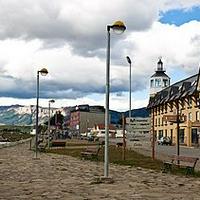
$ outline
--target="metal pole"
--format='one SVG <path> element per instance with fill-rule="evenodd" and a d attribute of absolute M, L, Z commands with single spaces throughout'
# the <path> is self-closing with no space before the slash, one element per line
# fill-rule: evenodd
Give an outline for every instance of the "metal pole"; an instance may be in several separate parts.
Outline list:
<path fill-rule="evenodd" d="M 129 85 L 129 135 L 131 132 L 131 119 L 130 121 L 131 115 L 131 62 L 130 64 L 129 77 L 130 84 Z"/>
<path fill-rule="evenodd" d="M 179 113 L 179 104 L 178 99 L 176 103 L 177 111 L 177 121 L 176 119 L 177 123 L 177 156 L 181 155 L 180 154 L 180 144 L 179 140 L 180 136 L 179 137 L 180 128 Z M 178 163 L 179 165 L 179 161 L 178 159 Z"/>
<path fill-rule="evenodd" d="M 125 160 L 125 150 L 126 146 L 125 135 L 125 117 L 123 113 L 122 115 L 122 120 L 123 134 L 123 148 L 122 152 L 123 150 L 122 159 Z"/>
<path fill-rule="evenodd" d="M 49 112 L 48 125 L 48 148 L 50 148 L 50 100 L 49 102 Z"/>
<path fill-rule="evenodd" d="M 105 114 L 105 143 L 104 160 L 104 177 L 108 177 L 109 173 L 109 163 L 108 156 L 109 152 L 108 148 L 109 144 L 109 99 L 110 85 L 109 81 L 110 73 L 110 26 L 107 26 L 107 51 L 106 68 L 106 97 Z"/>
<path fill-rule="evenodd" d="M 153 114 L 152 125 L 152 158 L 154 161 L 155 157 L 155 135 L 154 131 L 155 133 L 154 126 L 154 107 L 152 110 Z"/>
<path fill-rule="evenodd" d="M 39 97 L 39 70 L 37 73 L 37 83 L 36 96 L 36 100 L 37 98 L 36 103 L 36 131 L 35 146 L 35 158 L 37 158 L 38 146 L 38 111 Z"/>

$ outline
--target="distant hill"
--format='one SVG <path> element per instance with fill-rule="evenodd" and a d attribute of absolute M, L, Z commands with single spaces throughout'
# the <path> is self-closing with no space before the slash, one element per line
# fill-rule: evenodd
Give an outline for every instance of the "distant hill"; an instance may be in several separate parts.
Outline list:
<path fill-rule="evenodd" d="M 144 108 L 140 108 L 131 110 L 131 116 L 134 117 L 140 117 L 144 118 L 149 116 L 149 113 L 147 109 L 145 108 L 147 107 L 142 107 Z M 111 118 L 111 123 L 114 124 L 118 124 L 121 118 L 123 112 L 121 112 L 110 110 Z M 127 111 L 124 113 L 125 117 L 128 117 L 129 115 L 129 111 Z"/>
<path fill-rule="evenodd" d="M 5 125 L 31 125 L 35 124 L 36 112 L 36 107 L 32 105 L 28 106 L 18 105 L 13 105 L 11 106 L 0 106 L 0 124 Z M 39 123 L 43 123 L 48 121 L 48 108 L 39 107 Z M 136 109 L 132 110 L 132 116 L 135 117 L 147 117 L 149 114 L 146 108 L 138 108 L 140 109 Z M 111 118 L 111 123 L 113 124 L 117 124 L 120 122 L 121 118 L 122 112 L 114 111 L 115 110 L 110 110 Z M 62 115 L 64 115 L 67 120 L 69 117 L 69 111 L 70 107 L 66 108 L 57 108 L 59 109 L 52 108 L 51 110 L 52 116 L 57 110 L 61 111 Z M 125 116 L 128 116 L 129 111 L 125 111 Z"/>

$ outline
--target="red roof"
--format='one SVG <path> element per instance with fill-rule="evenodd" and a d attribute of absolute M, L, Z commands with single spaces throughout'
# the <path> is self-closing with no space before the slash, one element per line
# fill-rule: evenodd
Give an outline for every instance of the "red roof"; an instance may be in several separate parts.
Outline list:
<path fill-rule="evenodd" d="M 98 126 L 99 129 L 105 129 L 105 124 L 96 124 L 95 128 L 96 127 Z M 109 126 L 110 131 L 111 130 L 116 130 L 115 125 L 114 127 L 111 123 Z"/>

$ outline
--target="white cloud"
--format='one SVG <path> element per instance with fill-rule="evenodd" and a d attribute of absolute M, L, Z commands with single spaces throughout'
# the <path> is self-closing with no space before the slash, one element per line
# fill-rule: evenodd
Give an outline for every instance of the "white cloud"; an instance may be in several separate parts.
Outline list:
<path fill-rule="evenodd" d="M 47 67 L 49 71 L 48 77 L 41 77 L 41 84 L 40 86 L 41 96 L 46 99 L 41 100 L 45 105 L 48 98 L 56 98 L 57 105 L 73 105 L 83 103 L 104 105 L 106 38 L 106 25 L 111 23 L 116 20 L 121 19 L 127 24 L 127 31 L 122 35 L 114 35 L 111 31 L 111 91 L 115 92 L 111 98 L 112 103 L 110 108 L 122 110 L 127 108 L 126 95 L 124 95 L 128 90 L 128 86 L 129 82 L 128 78 L 129 68 L 125 58 L 128 54 L 132 60 L 132 84 L 133 92 L 143 90 L 148 93 L 149 78 L 154 71 L 159 56 L 163 57 L 164 64 L 168 73 L 174 73 L 176 69 L 180 69 L 190 74 L 196 73 L 198 69 L 200 50 L 200 22 L 195 21 L 189 22 L 179 27 L 172 25 L 157 23 L 159 11 L 165 11 L 171 9 L 180 8 L 189 9 L 200 4 L 199 1 L 179 1 L 163 0 L 165 1 L 147 0 L 143 1 L 131 0 L 102 1 L 98 0 L 75 0 L 70 2 L 65 0 L 39 1 L 21 0 L 20 2 L 11 0 L 6 1 L 0 1 L 1 10 L 0 11 L 0 83 L 4 86 L 0 88 L 0 92 L 1 96 L 21 98 L 31 98 L 28 102 L 32 103 L 35 96 L 36 82 L 36 73 L 40 68 Z M 134 106 L 144 106 L 148 103 L 146 99 L 139 99 L 135 98 Z M 93 99 L 92 93 L 100 94 L 99 99 Z M 17 99 L 18 102 L 24 103 L 25 100 Z M 7 103 L 14 101 L 11 98 Z M 123 95 L 116 95 L 121 92 Z"/>
<path fill-rule="evenodd" d="M 161 11 L 166 11 L 174 9 L 181 9 L 188 10 L 192 8 L 193 7 L 195 7 L 200 6 L 200 4 L 199 0 L 159 0 L 158 3 L 159 1 L 159 6 Z"/>

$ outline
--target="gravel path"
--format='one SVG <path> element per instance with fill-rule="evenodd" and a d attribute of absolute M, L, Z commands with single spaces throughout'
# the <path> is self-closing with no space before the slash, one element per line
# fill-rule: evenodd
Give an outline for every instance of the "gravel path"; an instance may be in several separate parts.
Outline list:
<path fill-rule="evenodd" d="M 95 178 L 99 177 L 103 175 L 103 163 L 99 163 L 81 160 L 67 156 L 51 154 L 39 154 L 39 159 L 34 159 L 34 155 L 32 151 L 29 150 L 29 144 L 21 144 L 16 146 L 7 148 L 0 149 L 0 199 L 5 200 L 21 200 L 25 199 L 34 200 L 53 200 L 57 199 L 62 200 L 94 200 L 98 199 L 117 200 L 129 199 L 138 200 L 158 200 L 162 199 L 171 200 L 180 199 L 191 200 L 200 199 L 200 178 L 192 178 L 180 177 L 168 174 L 157 173 L 151 170 L 147 170 L 139 168 L 132 168 L 125 166 L 110 165 L 110 175 L 114 181 L 113 183 L 101 183 L 95 182 Z"/>

